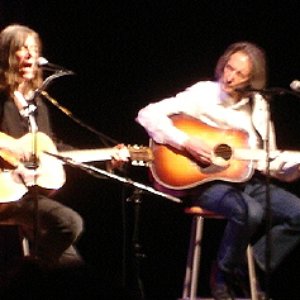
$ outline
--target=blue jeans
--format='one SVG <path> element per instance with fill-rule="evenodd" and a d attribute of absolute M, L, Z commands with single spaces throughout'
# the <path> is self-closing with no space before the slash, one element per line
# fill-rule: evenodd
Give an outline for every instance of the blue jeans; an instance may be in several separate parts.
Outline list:
<path fill-rule="evenodd" d="M 229 183 L 216 181 L 207 185 L 199 188 L 200 194 L 196 198 L 195 204 L 223 215 L 228 219 L 218 253 L 218 264 L 221 269 L 229 272 L 239 265 L 245 257 L 245 251 L 253 236 L 266 220 L 266 187 L 265 180 L 254 176 L 249 182 L 242 184 Z M 270 261 L 269 268 L 273 271 L 300 241 L 300 199 L 284 189 L 272 184 L 270 186 L 270 208 L 272 219 L 272 226 L 269 232 L 271 242 Z M 255 260 L 262 270 L 266 270 L 266 231 L 253 246 Z"/>

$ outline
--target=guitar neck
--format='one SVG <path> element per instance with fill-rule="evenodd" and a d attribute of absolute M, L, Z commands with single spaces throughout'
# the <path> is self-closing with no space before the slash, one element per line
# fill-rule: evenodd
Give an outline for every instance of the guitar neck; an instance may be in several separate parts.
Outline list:
<path fill-rule="evenodd" d="M 267 154 L 265 150 L 259 149 L 234 149 L 233 154 L 234 158 L 239 160 L 258 161 L 265 161 L 267 157 Z M 269 154 L 271 160 L 275 159 L 280 155 L 281 160 L 286 162 L 291 161 L 295 161 L 293 162 L 299 161 L 300 163 L 300 152 L 298 151 L 276 150 L 271 150 Z"/>
<path fill-rule="evenodd" d="M 119 149 L 115 147 L 111 148 L 91 149 L 77 150 L 65 151 L 60 153 L 60 155 L 66 158 L 69 158 L 77 162 L 82 163 L 87 162 L 106 161 L 110 160 L 114 157 L 120 157 L 120 159 L 129 159 L 133 165 L 146 166 L 153 158 L 152 153 L 149 147 L 132 146 L 129 146 Z"/>
<path fill-rule="evenodd" d="M 71 159 L 81 163 L 86 162 L 100 161 L 104 161 L 111 160 L 111 159 L 113 155 L 116 151 L 116 149 L 112 148 L 105 148 L 101 149 L 94 149 L 80 150 L 76 150 L 66 151 L 60 152 L 60 155 L 67 158 L 71 158 Z"/>

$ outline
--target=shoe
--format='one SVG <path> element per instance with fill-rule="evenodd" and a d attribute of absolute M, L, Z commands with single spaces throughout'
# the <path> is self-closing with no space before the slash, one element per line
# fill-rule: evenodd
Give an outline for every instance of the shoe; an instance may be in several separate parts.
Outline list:
<path fill-rule="evenodd" d="M 235 298 L 230 282 L 232 281 L 230 279 L 231 275 L 219 269 L 215 263 L 212 268 L 211 276 L 210 281 L 211 294 L 215 300 L 234 300 Z"/>
<path fill-rule="evenodd" d="M 265 292 L 261 291 L 258 291 L 257 289 L 257 300 L 266 300 L 267 298 Z M 270 300 L 272 300 L 271 298 Z"/>
<path fill-rule="evenodd" d="M 235 299 L 233 295 L 231 293 L 227 285 L 225 284 L 216 284 L 215 286 L 211 288 L 211 293 L 212 295 L 215 300 L 233 300 Z"/>
<path fill-rule="evenodd" d="M 246 298 L 250 298 L 251 293 L 250 288 L 250 283 L 248 274 L 248 270 L 246 266 L 240 266 L 234 270 L 232 278 L 232 284 L 237 293 Z"/>
<path fill-rule="evenodd" d="M 250 298 L 251 294 L 250 285 L 250 281 L 247 267 L 243 266 L 244 267 L 239 267 L 235 269 L 233 278 L 233 282 L 232 284 L 234 285 L 235 289 L 239 289 L 239 290 L 242 294 L 243 297 Z M 262 290 L 257 277 L 256 284 L 257 300 L 264 300 L 266 299 L 266 295 L 264 291 Z"/>

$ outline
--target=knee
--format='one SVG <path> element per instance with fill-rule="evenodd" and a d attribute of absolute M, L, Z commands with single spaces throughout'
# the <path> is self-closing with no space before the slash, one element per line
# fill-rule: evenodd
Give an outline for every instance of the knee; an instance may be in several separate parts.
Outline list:
<path fill-rule="evenodd" d="M 222 202 L 223 209 L 227 218 L 237 223 L 241 224 L 247 222 L 248 216 L 248 211 L 247 206 L 241 195 L 240 195 L 234 191 L 230 191 L 232 192 L 226 194 L 226 197 L 223 198 L 221 204 Z"/>
<path fill-rule="evenodd" d="M 59 227 L 63 227 L 59 230 L 65 240 L 67 240 L 71 243 L 72 243 L 78 239 L 81 235 L 84 229 L 84 223 L 82 218 L 78 213 L 73 210 L 69 209 L 65 210 L 64 217 L 62 221 L 59 226 Z"/>
<path fill-rule="evenodd" d="M 82 218 L 78 213 L 74 212 L 72 219 L 69 224 L 70 224 L 70 228 L 71 238 L 75 241 L 82 233 L 84 229 L 84 223 Z"/>
<path fill-rule="evenodd" d="M 254 207 L 248 207 L 248 221 L 249 227 L 257 228 L 257 227 L 261 225 L 263 221 L 263 217 L 264 211 L 261 206 L 257 207 L 253 206 Z"/>
<path fill-rule="evenodd" d="M 295 211 L 294 213 L 289 215 L 288 223 L 290 227 L 291 227 L 299 231 L 300 231 L 300 211 Z"/>
<path fill-rule="evenodd" d="M 242 224 L 248 223 L 248 211 L 246 205 L 237 204 L 231 211 L 230 214 L 229 218 L 237 223 Z"/>
<path fill-rule="evenodd" d="M 260 224 L 261 224 L 263 216 L 263 209 L 258 205 L 254 202 L 252 204 L 248 204 L 248 202 L 244 199 L 242 195 L 237 192 L 232 191 L 226 198 L 225 201 L 229 201 L 231 203 L 228 218 L 234 221 L 239 224 L 248 224 L 248 226 L 254 226 L 254 227 Z"/>

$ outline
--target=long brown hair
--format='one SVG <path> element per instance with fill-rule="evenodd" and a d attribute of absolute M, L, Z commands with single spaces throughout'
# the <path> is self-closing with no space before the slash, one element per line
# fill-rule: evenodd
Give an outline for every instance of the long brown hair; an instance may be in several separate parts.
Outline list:
<path fill-rule="evenodd" d="M 17 24 L 13 24 L 6 27 L 1 31 L 0 36 L 0 91 L 6 90 L 10 95 L 16 89 L 18 82 L 18 63 L 15 56 L 16 51 L 21 48 L 24 44 L 28 36 L 32 36 L 35 40 L 38 46 L 39 56 L 41 55 L 42 43 L 38 33 L 32 29 L 26 26 Z M 29 89 L 35 90 L 41 85 L 42 81 L 42 72 L 39 68 L 36 73 L 33 79 L 28 82 Z"/>
<path fill-rule="evenodd" d="M 250 86 L 255 89 L 262 89 L 265 87 L 267 79 L 266 60 L 264 50 L 256 45 L 252 43 L 244 41 L 246 42 L 238 42 L 230 45 L 225 51 L 223 55 L 219 59 L 215 71 L 215 75 L 217 80 L 221 78 L 223 74 L 224 68 L 228 61 L 231 55 L 237 52 L 241 51 L 245 53 L 249 57 L 253 64 L 253 67 L 251 77 L 249 83 Z"/>

